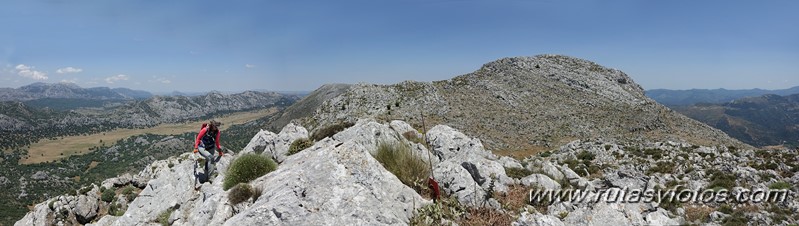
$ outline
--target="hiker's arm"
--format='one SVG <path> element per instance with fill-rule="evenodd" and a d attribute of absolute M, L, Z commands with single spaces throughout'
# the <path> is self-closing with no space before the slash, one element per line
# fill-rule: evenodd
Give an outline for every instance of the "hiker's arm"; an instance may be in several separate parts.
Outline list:
<path fill-rule="evenodd" d="M 194 149 L 197 149 L 199 144 L 200 143 L 202 138 L 205 134 L 207 130 L 207 126 L 206 128 L 201 129 L 196 138 L 194 146 Z"/>
<path fill-rule="evenodd" d="M 217 149 L 221 151 L 221 144 L 220 146 L 221 141 L 220 139 L 221 131 L 218 131 L 216 134 L 216 143 Z"/>

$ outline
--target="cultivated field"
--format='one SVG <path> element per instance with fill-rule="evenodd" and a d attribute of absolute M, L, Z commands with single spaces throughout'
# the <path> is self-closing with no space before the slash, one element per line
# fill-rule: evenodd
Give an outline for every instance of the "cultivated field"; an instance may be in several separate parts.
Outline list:
<path fill-rule="evenodd" d="M 170 135 L 175 135 L 182 134 L 186 132 L 195 132 L 199 131 L 200 125 L 208 120 L 206 120 L 183 123 L 169 124 L 163 124 L 155 127 L 143 129 L 118 129 L 111 131 L 83 136 L 74 136 L 60 137 L 55 140 L 45 139 L 31 145 L 29 150 L 27 158 L 20 159 L 20 164 L 28 164 L 52 161 L 72 155 L 87 154 L 90 148 L 103 145 L 109 146 L 113 144 L 117 141 L 131 136 L 149 133 L 153 134 Z M 223 123 L 221 130 L 227 129 L 230 125 L 242 124 L 263 117 L 273 114 L 278 110 L 274 108 L 247 112 L 234 113 L 215 118 Z"/>

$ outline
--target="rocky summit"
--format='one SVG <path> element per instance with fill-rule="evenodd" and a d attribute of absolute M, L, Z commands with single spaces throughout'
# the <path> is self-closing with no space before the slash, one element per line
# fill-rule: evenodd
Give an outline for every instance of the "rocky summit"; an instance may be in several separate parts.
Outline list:
<path fill-rule="evenodd" d="M 300 121 L 312 131 L 317 131 L 329 126 L 344 122 L 351 123 L 361 117 L 374 117 L 381 121 L 404 120 L 416 126 L 421 126 L 421 115 L 425 116 L 430 124 L 447 124 L 483 141 L 489 148 L 514 150 L 531 148 L 546 149 L 565 144 L 575 139 L 591 139 L 602 138 L 607 140 L 640 142 L 673 140 L 705 145 L 745 145 L 720 131 L 679 114 L 659 104 L 645 96 L 643 89 L 622 71 L 603 67 L 590 61 L 559 55 L 541 55 L 533 57 L 520 57 L 506 58 L 485 64 L 475 72 L 446 80 L 429 83 L 408 81 L 392 85 L 357 84 L 342 94 L 324 102 L 311 117 Z"/>
<path fill-rule="evenodd" d="M 254 136 L 248 146 L 238 153 L 227 153 L 218 163 L 219 175 L 195 190 L 193 170 L 195 156 L 189 153 L 155 162 L 136 175 L 124 175 L 76 191 L 74 195 L 57 196 L 35 206 L 17 225 L 146 225 L 151 224 L 186 225 L 423 225 L 453 224 L 468 225 L 652 225 L 756 223 L 785 225 L 798 223 L 799 200 L 794 197 L 799 181 L 799 153 L 795 150 L 766 152 L 722 147 L 709 147 L 677 142 L 663 142 L 626 145 L 600 140 L 575 140 L 555 149 L 520 160 L 495 155 L 483 145 L 481 140 L 467 135 L 447 125 L 435 125 L 420 139 L 418 129 L 403 121 L 380 122 L 368 118 L 358 120 L 354 125 L 293 154 L 288 151 L 296 140 L 308 139 L 307 128 L 291 123 L 277 133 L 263 131 Z M 731 197 L 755 189 L 787 190 L 790 195 L 784 200 L 757 202 L 639 201 L 531 201 L 530 193 L 546 189 L 569 189 L 589 192 L 678 189 L 728 191 Z M 404 183 L 375 158 L 381 143 L 407 144 L 413 157 L 432 167 L 432 175 L 441 187 L 441 197 L 434 203 L 429 189 L 418 190 Z M 232 190 L 225 191 L 222 187 L 232 161 L 246 153 L 256 153 L 280 161 L 277 169 L 247 183 L 260 193 L 238 203 L 231 203 Z"/>

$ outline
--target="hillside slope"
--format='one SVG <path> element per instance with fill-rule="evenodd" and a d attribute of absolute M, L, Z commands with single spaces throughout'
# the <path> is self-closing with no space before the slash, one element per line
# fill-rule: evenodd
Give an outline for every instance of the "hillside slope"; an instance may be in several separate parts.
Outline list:
<path fill-rule="evenodd" d="M 705 145 L 745 145 L 718 130 L 674 112 L 646 97 L 642 88 L 622 71 L 606 68 L 589 61 L 558 55 L 541 55 L 533 57 L 506 58 L 485 64 L 475 72 L 446 80 L 429 83 L 409 81 L 393 85 L 378 85 L 362 84 L 356 85 L 341 95 L 324 102 L 313 116 L 300 121 L 314 131 L 342 122 L 351 122 L 360 117 L 374 117 L 382 120 L 397 119 L 405 120 L 419 128 L 421 124 L 420 115 L 427 117 L 429 126 L 435 123 L 451 125 L 471 136 L 478 137 L 491 149 L 540 149 L 559 146 L 575 139 L 585 139 L 600 138 L 619 141 L 683 141 Z"/>

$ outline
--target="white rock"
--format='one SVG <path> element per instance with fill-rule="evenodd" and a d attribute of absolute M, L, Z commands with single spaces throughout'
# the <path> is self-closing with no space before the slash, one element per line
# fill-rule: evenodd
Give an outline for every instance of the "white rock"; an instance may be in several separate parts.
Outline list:
<path fill-rule="evenodd" d="M 548 177 L 548 176 L 540 174 L 532 174 L 521 179 L 519 182 L 525 186 L 532 187 L 537 187 L 543 189 L 553 190 L 560 189 L 561 185 L 557 182 Z"/>
<path fill-rule="evenodd" d="M 354 145 L 359 146 L 360 149 L 369 153 L 375 154 L 379 144 L 384 142 L 389 143 L 396 143 L 400 141 L 400 135 L 388 126 L 383 124 L 378 123 L 373 119 L 363 119 L 358 121 L 355 125 L 340 132 L 334 135 L 333 139 L 337 141 L 343 142 L 345 141 L 350 142 Z"/>
<path fill-rule="evenodd" d="M 290 123 L 286 125 L 272 142 L 266 142 L 268 143 L 263 153 L 270 156 L 278 162 L 283 162 L 285 159 L 288 152 L 290 146 L 295 140 L 303 138 L 309 138 L 309 133 L 304 127 Z M 269 146 L 269 143 L 274 144 Z"/>
<path fill-rule="evenodd" d="M 528 213 L 526 211 L 521 213 L 521 215 L 516 221 L 511 224 L 514 226 L 566 226 L 561 220 L 554 216 L 548 215 L 543 215 L 537 212 L 532 214 Z"/>

